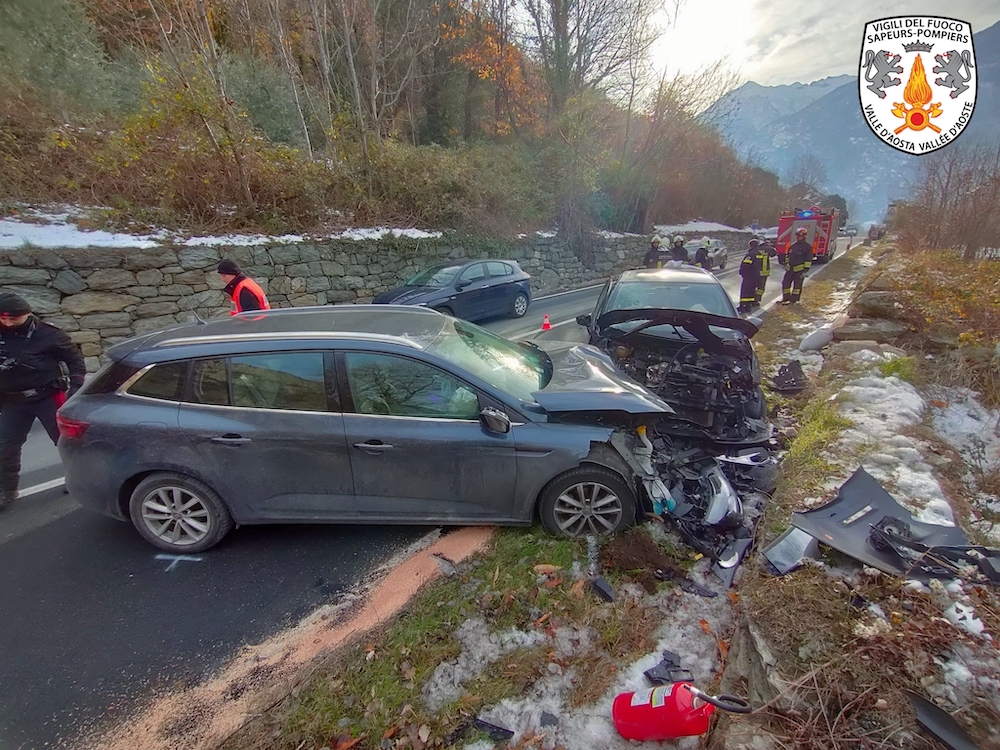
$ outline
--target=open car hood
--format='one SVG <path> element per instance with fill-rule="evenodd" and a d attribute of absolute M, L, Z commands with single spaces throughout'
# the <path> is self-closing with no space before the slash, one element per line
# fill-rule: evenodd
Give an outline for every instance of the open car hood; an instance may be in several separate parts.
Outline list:
<path fill-rule="evenodd" d="M 641 332 L 648 328 L 664 325 L 671 325 L 683 328 L 700 341 L 717 340 L 717 336 L 711 332 L 710 326 L 725 328 L 740 332 L 750 338 L 758 332 L 757 326 L 741 318 L 716 315 L 711 313 L 671 309 L 645 308 L 647 309 L 630 309 L 610 311 L 600 316 L 595 322 L 599 330 L 609 326 L 630 321 L 645 321 L 632 331 L 624 332 L 619 338 L 624 339 Z"/>
<path fill-rule="evenodd" d="M 546 347 L 552 362 L 552 378 L 545 388 L 532 394 L 535 401 L 550 413 L 583 412 L 622 412 L 630 414 L 652 414 L 667 415 L 676 413 L 671 406 L 645 388 L 618 371 L 608 357 L 598 349 L 585 345 L 576 345 L 568 347 Z"/>

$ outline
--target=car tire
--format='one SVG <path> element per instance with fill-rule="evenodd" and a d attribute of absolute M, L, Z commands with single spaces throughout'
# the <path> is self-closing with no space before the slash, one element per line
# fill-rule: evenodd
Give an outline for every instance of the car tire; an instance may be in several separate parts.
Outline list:
<path fill-rule="evenodd" d="M 163 472 L 153 474 L 142 480 L 133 491 L 129 503 L 129 513 L 133 524 L 143 538 L 158 548 L 177 554 L 188 554 L 202 552 L 216 545 L 235 525 L 228 510 L 215 491 L 200 481 L 180 473 Z"/>
<path fill-rule="evenodd" d="M 725 258 L 719 262 L 719 268 L 720 270 L 724 270 L 726 266 L 727 261 Z"/>
<path fill-rule="evenodd" d="M 548 484 L 539 496 L 538 509 L 541 522 L 547 531 L 556 536 L 577 537 L 589 534 L 612 534 L 627 528 L 633 524 L 636 516 L 636 505 L 633 493 L 618 474 L 608 469 L 596 466 L 581 466 L 557 477 Z M 593 513 L 592 504 L 596 504 L 598 513 Z"/>
<path fill-rule="evenodd" d="M 454 317 L 454 312 L 449 307 L 445 306 L 439 306 L 432 309 L 438 312 L 449 316 Z"/>
<path fill-rule="evenodd" d="M 527 295 L 520 291 L 513 299 L 511 305 L 510 316 L 513 318 L 522 318 L 526 313 L 530 304 Z"/>

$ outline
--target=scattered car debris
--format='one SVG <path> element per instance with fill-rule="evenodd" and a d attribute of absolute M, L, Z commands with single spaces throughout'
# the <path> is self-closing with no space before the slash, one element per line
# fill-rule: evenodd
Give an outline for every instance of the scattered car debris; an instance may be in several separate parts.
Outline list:
<path fill-rule="evenodd" d="M 801 564 L 802 560 L 807 558 L 816 559 L 820 557 L 819 543 L 815 537 L 796 527 L 790 527 L 762 551 L 763 557 L 767 560 L 771 572 L 775 575 L 784 575 L 798 568 Z"/>
<path fill-rule="evenodd" d="M 475 718 L 474 723 L 475 727 L 484 732 L 494 741 L 503 741 L 513 738 L 514 732 L 506 728 L 497 726 L 479 718 Z"/>
<path fill-rule="evenodd" d="M 834 499 L 822 507 L 792 514 L 791 524 L 820 543 L 831 547 L 869 566 L 891 575 L 927 582 L 931 580 L 960 578 L 974 583 L 1000 585 L 1000 550 L 972 545 L 958 527 L 924 523 L 917 520 L 888 493 L 876 479 L 861 467 L 841 486 Z M 809 540 L 789 529 L 763 551 L 771 567 L 782 575 L 794 569 L 803 557 L 815 556 L 816 551 Z"/>
<path fill-rule="evenodd" d="M 806 389 L 808 385 L 808 379 L 803 369 L 799 360 L 791 360 L 788 364 L 780 366 L 776 375 L 771 378 L 771 383 L 774 390 L 781 393 L 797 393 Z"/>
<path fill-rule="evenodd" d="M 614 602 L 617 598 L 613 587 L 602 577 L 591 578 L 589 583 L 591 588 L 599 598 L 606 602 Z"/>
<path fill-rule="evenodd" d="M 978 750 L 977 746 L 962 727 L 957 723 L 953 717 L 937 705 L 918 694 L 908 691 L 907 693 L 919 724 L 938 740 L 952 750 Z"/>
<path fill-rule="evenodd" d="M 671 569 L 657 569 L 654 573 L 654 577 L 659 580 L 675 582 L 683 591 L 707 598 L 713 598 L 719 595 L 718 593 L 693 581 L 686 576 L 680 574 L 676 571 Z"/>
<path fill-rule="evenodd" d="M 661 662 L 652 668 L 645 670 L 644 674 L 653 686 L 664 685 L 683 681 L 692 682 L 693 676 L 689 669 L 681 668 L 681 657 L 674 652 L 665 649 Z"/>

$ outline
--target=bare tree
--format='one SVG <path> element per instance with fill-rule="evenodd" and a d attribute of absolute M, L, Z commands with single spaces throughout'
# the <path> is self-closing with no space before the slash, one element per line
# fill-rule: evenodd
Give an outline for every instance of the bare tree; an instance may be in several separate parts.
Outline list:
<path fill-rule="evenodd" d="M 632 89 L 631 83 L 640 73 L 634 62 L 648 58 L 649 49 L 658 35 L 651 18 L 659 7 L 657 0 L 524 0 L 530 27 L 525 30 L 525 44 L 534 54 L 544 71 L 548 85 L 550 109 L 555 116 L 561 113 L 570 97 L 586 88 L 628 94 Z"/>
<path fill-rule="evenodd" d="M 821 188 L 827 180 L 827 171 L 825 165 L 815 154 L 807 153 L 799 156 L 793 161 L 787 172 L 787 180 L 789 185 L 803 184 L 813 188 Z"/>

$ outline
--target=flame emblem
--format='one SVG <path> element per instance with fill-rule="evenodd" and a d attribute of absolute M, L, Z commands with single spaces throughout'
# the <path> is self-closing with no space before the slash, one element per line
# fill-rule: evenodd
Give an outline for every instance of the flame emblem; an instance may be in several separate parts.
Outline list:
<path fill-rule="evenodd" d="M 892 112 L 895 116 L 902 118 L 906 121 L 894 131 L 896 135 L 909 128 L 918 132 L 928 127 L 937 133 L 942 132 L 940 128 L 930 121 L 932 117 L 937 117 L 942 114 L 940 103 L 929 104 L 933 96 L 933 92 L 927 80 L 921 56 L 917 54 L 907 83 L 904 90 L 905 103 L 895 102 Z"/>

